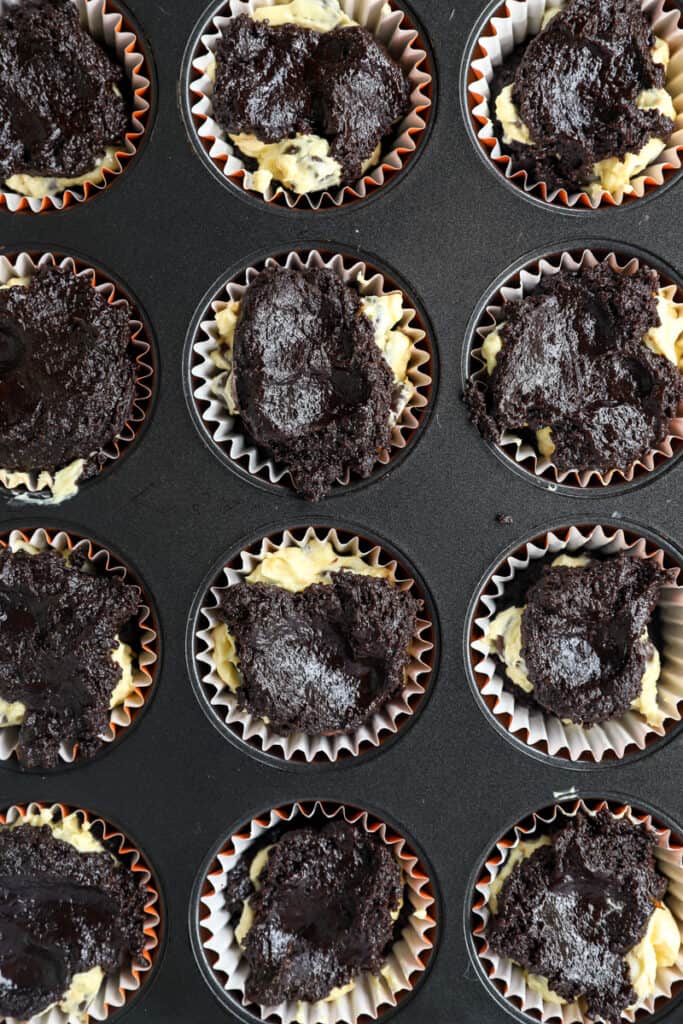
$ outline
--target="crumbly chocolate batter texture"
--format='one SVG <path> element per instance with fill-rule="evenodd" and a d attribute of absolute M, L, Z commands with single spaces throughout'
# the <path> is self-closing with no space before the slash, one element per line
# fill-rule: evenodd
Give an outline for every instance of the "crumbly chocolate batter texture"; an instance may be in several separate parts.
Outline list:
<path fill-rule="evenodd" d="M 9 702 L 22 702 L 28 710 L 20 728 L 17 755 L 23 765 L 34 768 L 49 768 L 58 765 L 60 743 L 79 744 L 79 753 L 89 757 L 102 746 L 100 735 L 107 728 L 111 695 L 122 675 L 121 667 L 112 660 L 118 633 L 136 614 L 140 604 L 139 588 L 121 583 L 120 578 L 86 571 L 86 560 L 76 551 L 68 561 L 53 548 L 37 554 L 0 549 L 0 697 Z"/>
<path fill-rule="evenodd" d="M 404 670 L 409 660 L 409 646 L 415 630 L 419 602 L 384 579 L 343 572 L 334 574 L 331 584 L 314 584 L 297 593 L 266 584 L 239 583 L 223 591 L 218 616 L 235 638 L 242 684 L 235 693 L 239 705 L 259 718 L 267 718 L 272 729 L 284 735 L 299 731 L 312 735 L 355 730 L 404 686 Z"/>
<path fill-rule="evenodd" d="M 505 86 L 513 83 L 512 97 L 535 145 L 512 143 L 503 146 L 534 180 L 546 182 L 550 188 L 580 189 L 594 179 L 593 167 L 599 160 L 639 152 L 651 138 L 669 139 L 675 123 L 657 110 L 641 110 L 635 101 L 643 90 L 662 88 L 665 83 L 665 68 L 653 60 L 650 51 L 655 42 L 649 18 L 642 10 L 640 0 L 569 0 L 564 10 L 554 16 L 538 35 L 523 43 L 497 73 L 491 93 L 495 98 Z"/>
<path fill-rule="evenodd" d="M 534 294 L 505 305 L 505 323 L 499 331 L 503 342 L 493 373 L 485 380 L 470 380 L 464 396 L 474 422 L 486 439 L 498 444 L 505 430 L 527 436 L 528 432 L 550 426 L 555 447 L 551 460 L 561 470 L 624 470 L 667 437 L 669 423 L 683 398 L 683 376 L 667 358 L 646 348 L 643 339 L 648 330 L 660 324 L 654 292 L 661 286 L 657 272 L 642 268 L 632 276 L 620 274 L 604 262 L 593 268 L 562 272 L 542 279 Z"/>
<path fill-rule="evenodd" d="M 124 141 L 128 123 L 124 72 L 80 24 L 76 5 L 69 0 L 24 0 L 19 5 L 6 7 L 0 19 L 0 178 L 6 179 L 17 173 L 72 178 L 91 171 L 104 155 L 106 146 Z"/>
<path fill-rule="evenodd" d="M 505 882 L 498 899 L 499 910 L 488 926 L 487 937 L 490 948 L 501 957 L 512 959 L 530 973 L 547 979 L 550 989 L 569 1002 L 585 998 L 588 1018 L 619 1024 L 622 1011 L 637 1001 L 624 956 L 642 940 L 657 900 L 661 901 L 667 889 L 667 880 L 658 872 L 654 855 L 655 840 L 644 827 L 615 819 L 605 810 L 592 817 L 580 812 L 552 836 L 552 845 L 541 847 L 517 865 Z"/>
<path fill-rule="evenodd" d="M 120 433 L 132 410 L 135 386 L 135 363 L 130 351 L 130 308 L 127 303 L 112 305 L 85 279 L 66 269 L 44 266 L 31 278 L 28 287 L 17 286 L 0 291 L 0 466 L 6 469 L 55 472 L 77 459 L 85 459 L 82 479 L 94 475 L 105 458 L 102 449 Z"/>
<path fill-rule="evenodd" d="M 234 338 L 233 364 L 238 403 L 247 432 L 258 445 L 289 470 L 294 488 L 309 500 L 320 500 L 348 470 L 364 478 L 371 473 L 381 452 L 391 444 L 390 416 L 398 394 L 391 370 L 375 341 L 373 324 L 360 310 L 360 294 L 328 269 L 296 270 L 273 268 L 260 273 L 244 294 Z"/>
<path fill-rule="evenodd" d="M 651 650 L 650 644 L 642 639 L 663 587 L 674 578 L 672 571 L 660 569 L 652 560 L 621 556 L 579 567 L 545 566 L 541 578 L 528 590 L 522 622 L 522 652 L 529 680 L 534 684 L 533 700 L 550 713 L 579 724 L 590 725 L 612 719 L 625 713 L 640 693 L 642 679 Z"/>
<path fill-rule="evenodd" d="M 66 842 L 56 839 L 48 826 L 21 826 L 0 828 L 0 970 L 3 980 L 0 989 L 0 1015 L 26 1021 L 61 999 L 69 987 L 74 975 L 99 966 L 107 973 L 117 969 L 128 957 L 137 958 L 144 949 L 144 910 L 146 899 L 144 889 L 129 869 L 109 853 L 82 853 Z"/>
<path fill-rule="evenodd" d="M 323 33 L 289 24 L 274 26 L 240 14 L 225 25 L 216 51 L 217 67 L 213 104 L 216 120 L 230 134 L 253 133 L 261 142 L 272 143 L 301 134 L 315 134 L 329 140 L 331 156 L 342 166 L 342 183 L 353 182 L 362 176 L 362 166 L 396 121 L 409 110 L 410 85 L 404 73 L 370 31 L 360 27 L 339 28 Z"/>
<path fill-rule="evenodd" d="M 247 893 L 255 919 L 245 938 L 244 952 L 249 968 L 245 991 L 249 1000 L 264 1006 L 277 1005 L 286 1000 L 316 1002 L 366 970 L 377 975 L 382 967 L 394 933 L 392 914 L 398 911 L 402 887 L 400 868 L 390 849 L 382 841 L 345 822 L 330 822 L 319 829 L 310 827 L 288 832 L 271 848 L 258 893 L 250 883 Z M 245 891 L 244 872 L 234 877 L 235 871 L 229 873 L 225 896 L 227 907 L 239 907 Z"/>

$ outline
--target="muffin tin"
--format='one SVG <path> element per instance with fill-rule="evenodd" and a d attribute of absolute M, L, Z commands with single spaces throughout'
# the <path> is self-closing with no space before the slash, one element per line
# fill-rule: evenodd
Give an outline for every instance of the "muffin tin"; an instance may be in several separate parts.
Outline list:
<path fill-rule="evenodd" d="M 683 737 L 679 731 L 641 756 L 575 771 L 566 760 L 539 758 L 492 727 L 468 681 L 463 643 L 467 611 L 484 573 L 508 550 L 549 529 L 572 525 L 651 530 L 682 558 L 681 461 L 673 458 L 626 490 L 590 489 L 580 498 L 552 485 L 540 487 L 495 456 L 470 423 L 461 400 L 463 354 L 492 284 L 544 252 L 637 247 L 639 257 L 683 274 L 680 214 L 683 186 L 677 177 L 641 201 L 579 214 L 529 202 L 483 165 L 464 116 L 462 91 L 470 34 L 486 12 L 483 0 L 441 0 L 405 7 L 431 50 L 435 86 L 430 128 L 414 160 L 372 196 L 336 210 L 277 209 L 223 184 L 197 155 L 183 120 L 181 71 L 185 47 L 211 8 L 198 0 L 130 0 L 125 14 L 137 28 L 150 64 L 152 106 L 141 151 L 94 201 L 36 214 L 0 211 L 3 254 L 56 252 L 105 269 L 130 288 L 157 341 L 156 399 L 144 431 L 122 460 L 58 508 L 3 497 L 0 530 L 43 528 L 103 539 L 144 581 L 158 615 L 162 656 L 150 706 L 127 736 L 102 757 L 42 776 L 0 765 L 0 805 L 60 802 L 88 810 L 130 833 L 155 871 L 164 909 L 158 961 L 132 1005 L 111 1015 L 136 1024 L 218 1024 L 238 1019 L 239 1011 L 218 1001 L 194 960 L 190 934 L 195 917 L 194 888 L 202 867 L 237 826 L 282 805 L 317 800 L 363 808 L 394 827 L 421 853 L 438 904 L 438 928 L 429 966 L 411 998 L 379 1018 L 439 1024 L 503 1024 L 513 1018 L 471 959 L 470 884 L 498 837 L 526 815 L 574 793 L 641 806 L 680 833 L 683 816 Z M 391 471 L 312 507 L 284 488 L 263 487 L 225 467 L 199 438 L 184 399 L 183 349 L 190 323 L 212 284 L 235 270 L 294 249 L 348 252 L 399 280 L 426 316 L 439 367 L 428 418 Z M 201 597 L 210 568 L 259 537 L 309 525 L 371 537 L 401 554 L 423 582 L 438 622 L 438 660 L 418 715 L 372 755 L 292 767 L 280 759 L 266 759 L 214 729 L 195 695 L 185 661 L 185 640 L 193 601 Z M 683 1012 L 678 997 L 658 1008 L 656 1019 L 673 1023 Z"/>

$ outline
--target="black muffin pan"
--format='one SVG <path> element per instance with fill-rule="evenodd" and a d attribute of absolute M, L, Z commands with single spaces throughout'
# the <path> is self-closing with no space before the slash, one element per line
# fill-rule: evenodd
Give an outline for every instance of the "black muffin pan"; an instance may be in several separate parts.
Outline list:
<path fill-rule="evenodd" d="M 158 357 L 155 400 L 146 430 L 124 458 L 62 506 L 44 507 L 2 497 L 0 528 L 60 527 L 112 546 L 145 582 L 159 616 L 162 655 L 153 699 L 124 740 L 85 764 L 43 775 L 0 766 L 0 803 L 59 802 L 88 809 L 121 826 L 140 846 L 160 880 L 166 937 L 153 975 L 130 1005 L 109 1019 L 137 1024 L 218 1024 L 239 1018 L 219 1003 L 195 962 L 190 937 L 191 897 L 199 868 L 234 826 L 263 810 L 299 799 L 319 798 L 363 807 L 397 825 L 425 856 L 439 904 L 438 946 L 418 990 L 394 1012 L 401 1024 L 504 1024 L 512 1019 L 472 963 L 468 952 L 469 884 L 495 839 L 526 814 L 573 790 L 591 796 L 616 796 L 683 825 L 683 733 L 643 757 L 579 772 L 567 764 L 538 759 L 494 730 L 469 684 L 462 650 L 467 609 L 483 574 L 505 549 L 552 524 L 577 522 L 650 527 L 677 551 L 683 550 L 682 464 L 675 459 L 636 486 L 577 495 L 539 485 L 497 458 L 470 423 L 460 397 L 467 335 L 494 283 L 528 255 L 586 246 L 601 249 L 637 247 L 638 255 L 683 275 L 683 242 L 680 229 L 683 175 L 645 200 L 578 215 L 530 202 L 484 166 L 466 125 L 461 100 L 462 64 L 468 38 L 485 10 L 484 0 L 399 1 L 419 24 L 432 51 L 435 88 L 430 130 L 420 152 L 390 186 L 337 212 L 272 209 L 213 175 L 192 147 L 181 112 L 183 53 L 208 5 L 201 0 L 129 0 L 126 12 L 139 29 L 153 68 L 153 107 L 144 143 L 123 174 L 95 197 L 60 213 L 0 213 L 3 253 L 55 251 L 102 267 L 131 291 L 152 328 Z M 404 282 L 426 316 L 437 355 L 431 413 L 407 452 L 388 473 L 310 506 L 286 488 L 266 488 L 223 464 L 200 438 L 185 400 L 183 349 L 189 327 L 210 286 L 232 268 L 254 264 L 273 253 L 313 247 L 355 253 Z M 423 579 L 437 618 L 435 674 L 419 715 L 390 742 L 369 756 L 292 770 L 280 760 L 260 758 L 214 729 L 195 695 L 184 655 L 187 624 L 197 593 L 216 560 L 259 535 L 306 523 L 377 536 L 402 553 Z M 657 1020 L 681 1021 L 683 1006 L 675 1000 Z"/>

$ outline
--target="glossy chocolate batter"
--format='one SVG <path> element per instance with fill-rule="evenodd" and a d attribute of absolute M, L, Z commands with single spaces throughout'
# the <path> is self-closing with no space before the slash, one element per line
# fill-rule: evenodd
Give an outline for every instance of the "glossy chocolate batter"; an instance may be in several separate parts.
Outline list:
<path fill-rule="evenodd" d="M 660 323 L 654 293 L 660 286 L 658 273 L 642 268 L 632 276 L 621 275 L 604 262 L 595 268 L 564 272 L 542 279 L 534 294 L 505 305 L 505 325 L 499 330 L 504 343 L 491 377 L 469 383 L 464 395 L 473 420 L 486 438 L 496 444 L 507 429 L 526 437 L 525 432 L 550 426 L 555 449 L 551 459 L 560 470 L 625 469 L 664 439 L 683 395 L 683 376 L 668 359 L 649 350 L 642 341 L 646 332 Z"/>
<path fill-rule="evenodd" d="M 360 311 L 360 294 L 328 269 L 293 270 L 276 268 L 264 270 L 247 289 L 241 304 L 233 348 L 234 375 L 239 407 L 247 431 L 256 443 L 289 469 L 295 489 L 308 499 L 317 500 L 329 492 L 334 482 L 349 470 L 365 478 L 373 471 L 379 452 L 391 444 L 390 414 L 397 396 L 392 371 L 375 342 L 373 324 Z"/>
<path fill-rule="evenodd" d="M 51 549 L 36 555 L 0 548 L 0 697 L 9 702 L 22 702 L 28 709 L 20 729 L 17 755 L 23 766 L 46 769 L 58 765 L 60 743 L 79 744 L 79 753 L 89 756 L 103 745 L 99 736 L 107 727 L 111 694 L 122 675 L 121 667 L 112 660 L 118 633 L 136 615 L 140 602 L 139 588 L 123 584 L 118 577 L 84 571 L 84 559 L 76 552 L 68 563 L 60 553 Z"/>
<path fill-rule="evenodd" d="M 661 570 L 650 560 L 621 555 L 616 558 L 593 563 L 583 567 L 544 566 L 541 579 L 528 589 L 522 623 L 522 652 L 529 680 L 534 684 L 533 700 L 546 710 L 560 718 L 587 725 L 610 720 L 626 712 L 640 693 L 643 674 L 651 652 L 649 643 L 642 638 L 664 585 L 673 578 L 671 570 Z"/>
<path fill-rule="evenodd" d="M 130 307 L 125 303 L 114 307 L 85 280 L 69 270 L 47 266 L 39 269 L 26 288 L 18 286 L 0 291 L 0 464 L 4 469 L 57 471 L 78 458 L 86 459 L 82 477 L 93 476 L 103 460 L 102 449 L 120 433 L 131 412 L 135 385 L 135 363 L 130 353 Z"/>
<path fill-rule="evenodd" d="M 401 870 L 390 849 L 382 841 L 349 824 L 335 821 L 318 828 L 308 827 L 288 832 L 274 844 L 259 880 L 259 892 L 241 873 L 230 872 L 225 893 L 226 905 L 236 911 L 247 894 L 255 919 L 245 938 L 244 952 L 249 968 L 245 991 L 249 1000 L 265 1006 L 276 1005 L 285 1000 L 318 1001 L 365 970 L 378 974 L 394 934 L 394 916 L 399 909 L 401 892 Z"/>
<path fill-rule="evenodd" d="M 419 602 L 386 580 L 346 572 L 333 574 L 331 584 L 313 584 L 297 594 L 266 584 L 239 583 L 223 591 L 218 615 L 235 638 L 242 684 L 235 693 L 239 705 L 260 718 L 266 717 L 274 730 L 285 735 L 299 730 L 309 734 L 355 730 L 404 686 L 404 670 L 409 660 L 408 648 L 414 632 Z"/>
<path fill-rule="evenodd" d="M 73 178 L 91 171 L 103 156 L 108 145 L 123 142 L 128 124 L 127 102 L 123 97 L 126 86 L 124 72 L 80 24 L 76 5 L 69 0 L 24 0 L 19 5 L 6 7 L 0 19 L 0 177 L 4 180 L 18 173 Z"/>
<path fill-rule="evenodd" d="M 641 110 L 635 103 L 640 92 L 665 86 L 665 68 L 653 60 L 649 49 L 655 44 L 651 25 L 638 0 L 569 0 L 564 10 L 557 14 L 538 35 L 523 43 L 497 73 L 492 88 L 493 101 L 507 84 L 514 83 L 512 98 L 535 144 L 529 147 L 517 142 L 503 145 L 535 180 L 544 181 L 552 188 L 565 187 L 573 191 L 594 179 L 593 168 L 598 161 L 610 157 L 624 158 L 627 153 L 638 153 L 652 137 L 669 139 L 675 123 L 657 110 Z"/>
<path fill-rule="evenodd" d="M 73 975 L 100 966 L 106 973 L 119 967 L 126 958 L 139 956 L 144 948 L 144 923 L 145 891 L 132 872 L 107 853 L 82 853 L 66 842 L 56 839 L 48 826 L 24 826 L 0 829 L 0 1013 L 4 1017 L 26 1020 L 60 1000 L 70 986 Z"/>
<path fill-rule="evenodd" d="M 362 175 L 362 167 L 394 123 L 409 110 L 410 86 L 403 72 L 369 30 L 359 27 L 338 28 L 324 34 L 289 24 L 275 26 L 240 15 L 227 22 L 217 49 L 217 69 L 213 101 L 216 119 L 229 134 L 252 133 L 262 142 L 272 143 L 301 134 L 313 134 L 329 139 L 331 156 L 342 166 L 342 183 L 355 181 Z"/>
<path fill-rule="evenodd" d="M 552 836 L 552 845 L 541 847 L 516 866 L 505 882 L 498 899 L 498 912 L 488 926 L 487 937 L 491 949 L 501 957 L 512 959 L 530 973 L 547 979 L 550 989 L 569 1002 L 585 997 L 589 1019 L 603 1019 L 610 1024 L 619 1024 L 622 1011 L 637 1001 L 624 956 L 642 940 L 656 903 L 666 894 L 667 882 L 656 868 L 653 837 L 642 827 L 614 818 L 603 810 L 594 818 L 581 812 Z"/>

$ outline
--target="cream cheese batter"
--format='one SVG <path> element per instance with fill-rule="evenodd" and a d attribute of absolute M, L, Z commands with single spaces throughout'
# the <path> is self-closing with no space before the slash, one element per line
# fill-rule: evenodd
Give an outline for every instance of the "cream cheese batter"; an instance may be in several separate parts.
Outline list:
<path fill-rule="evenodd" d="M 5 181 L 6 187 L 13 192 L 32 198 L 42 198 L 58 194 L 69 188 L 81 186 L 88 182 L 95 184 L 101 183 L 105 178 L 105 170 L 118 170 L 117 147 L 111 146 L 106 148 L 105 153 L 94 169 L 82 175 L 73 178 L 40 176 L 23 173 L 13 175 Z"/>

